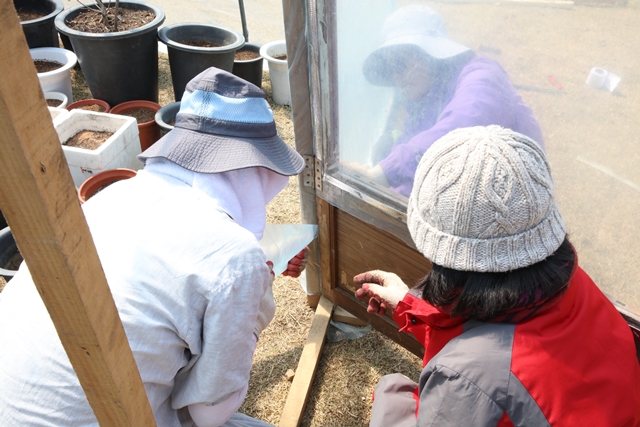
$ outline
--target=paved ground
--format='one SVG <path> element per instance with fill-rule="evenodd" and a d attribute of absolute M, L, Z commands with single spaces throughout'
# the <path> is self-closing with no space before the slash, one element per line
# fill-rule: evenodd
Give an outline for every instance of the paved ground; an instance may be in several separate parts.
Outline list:
<path fill-rule="evenodd" d="M 214 1 L 206 0 L 153 0 L 153 3 L 159 5 L 164 11 L 166 16 L 165 25 L 182 22 L 198 22 L 219 25 L 243 34 L 243 30 L 239 4 L 239 0 L 218 0 Z M 249 41 L 254 43 L 263 44 L 276 40 L 284 39 L 284 29 L 282 3 L 280 0 L 244 0 L 244 7 L 249 37 Z"/>

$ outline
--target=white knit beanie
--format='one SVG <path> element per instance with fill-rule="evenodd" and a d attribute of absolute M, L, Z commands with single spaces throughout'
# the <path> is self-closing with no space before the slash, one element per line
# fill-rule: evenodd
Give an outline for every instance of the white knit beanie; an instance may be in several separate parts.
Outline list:
<path fill-rule="evenodd" d="M 554 199 L 550 166 L 542 149 L 531 139 L 514 131 L 493 125 L 486 127 L 473 127 L 454 130 L 434 143 L 421 159 L 415 176 L 413 189 L 409 200 L 407 218 L 409 231 L 417 247 L 426 258 L 439 265 L 457 270 L 481 272 L 504 272 L 528 266 L 543 260 L 557 250 L 566 236 L 565 226 Z"/>

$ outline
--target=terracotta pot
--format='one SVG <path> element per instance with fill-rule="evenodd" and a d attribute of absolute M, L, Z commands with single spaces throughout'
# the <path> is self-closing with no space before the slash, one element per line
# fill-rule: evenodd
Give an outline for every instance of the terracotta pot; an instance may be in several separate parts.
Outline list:
<path fill-rule="evenodd" d="M 78 189 L 78 194 L 81 205 L 103 187 L 114 182 L 134 177 L 137 173 L 136 171 L 125 168 L 117 168 L 100 172 L 84 181 Z"/>
<path fill-rule="evenodd" d="M 105 101 L 97 99 L 85 99 L 81 100 L 71 103 L 65 108 L 70 111 L 76 108 L 91 105 L 99 105 L 105 108 L 105 111 L 100 111 L 104 113 L 109 113 L 112 107 Z"/>
<path fill-rule="evenodd" d="M 153 117 L 151 120 L 143 123 L 138 122 L 139 136 L 141 148 L 142 152 L 143 152 L 157 141 L 161 136 L 161 129 Z M 110 112 L 112 114 L 126 115 L 127 112 L 141 108 L 148 109 L 156 112 L 161 109 L 160 103 L 144 100 L 135 100 L 133 101 L 128 101 L 117 105 L 112 108 Z"/>

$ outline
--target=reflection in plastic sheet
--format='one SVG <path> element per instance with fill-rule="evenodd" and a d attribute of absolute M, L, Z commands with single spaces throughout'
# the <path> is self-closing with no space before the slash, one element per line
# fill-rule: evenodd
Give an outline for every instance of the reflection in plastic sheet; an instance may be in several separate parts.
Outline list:
<path fill-rule="evenodd" d="M 640 264 L 636 260 L 640 247 L 640 150 L 638 144 L 640 105 L 640 58 L 627 40 L 634 40 L 640 9 L 621 4 L 614 8 L 592 8 L 582 2 L 550 2 L 502 1 L 497 3 L 475 2 L 429 2 L 430 12 L 400 12 L 408 2 L 354 0 L 336 3 L 337 37 L 336 91 L 330 91 L 337 104 L 337 158 L 326 158 L 327 164 L 341 164 L 340 171 L 324 169 L 336 177 L 383 202 L 399 194 L 396 203 L 409 195 L 417 162 L 434 141 L 456 127 L 497 124 L 514 129 L 543 144 L 552 165 L 556 196 L 572 242 L 578 250 L 580 263 L 602 289 L 634 309 L 640 306 Z M 596 90 L 584 80 L 595 66 L 619 78 L 613 90 Z"/>

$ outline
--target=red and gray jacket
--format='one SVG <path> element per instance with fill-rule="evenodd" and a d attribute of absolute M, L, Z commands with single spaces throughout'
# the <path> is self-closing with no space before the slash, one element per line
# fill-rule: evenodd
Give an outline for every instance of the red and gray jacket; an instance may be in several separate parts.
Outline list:
<path fill-rule="evenodd" d="M 520 323 L 488 323 L 449 317 L 421 299 L 408 294 L 395 310 L 394 319 L 404 331 L 414 334 L 425 346 L 425 365 L 418 384 L 399 374 L 385 376 L 376 387 L 370 425 L 383 427 L 425 426 L 488 427 L 526 426 L 562 426 L 633 427 L 640 426 L 640 369 L 630 328 L 616 309 L 582 269 L 577 267 L 565 293 L 557 303 Z"/>

